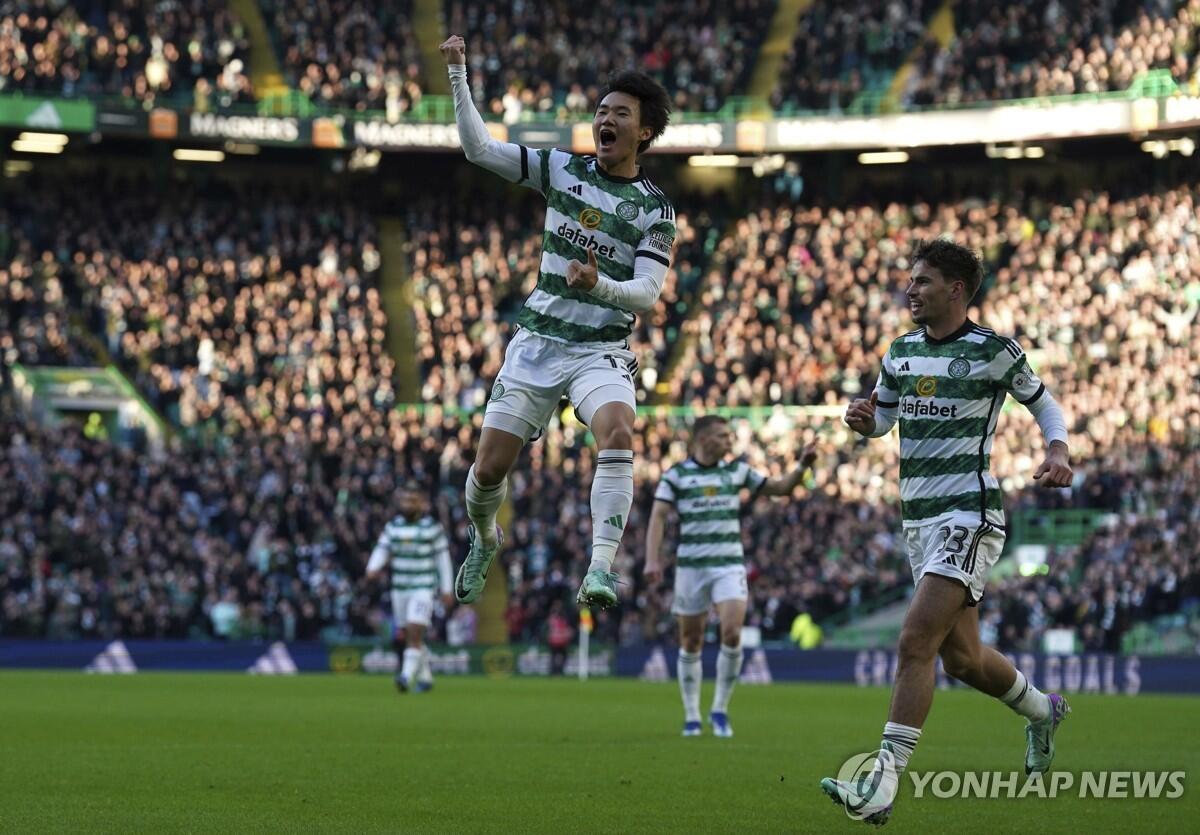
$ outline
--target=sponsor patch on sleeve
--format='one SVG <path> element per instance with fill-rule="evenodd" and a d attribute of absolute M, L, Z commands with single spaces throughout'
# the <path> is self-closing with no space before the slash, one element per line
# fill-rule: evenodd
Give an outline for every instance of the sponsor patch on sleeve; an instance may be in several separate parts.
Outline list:
<path fill-rule="evenodd" d="M 665 232 L 657 231 L 651 231 L 647 237 L 646 242 L 649 247 L 662 253 L 669 256 L 671 253 L 674 240 L 674 236 Z"/>

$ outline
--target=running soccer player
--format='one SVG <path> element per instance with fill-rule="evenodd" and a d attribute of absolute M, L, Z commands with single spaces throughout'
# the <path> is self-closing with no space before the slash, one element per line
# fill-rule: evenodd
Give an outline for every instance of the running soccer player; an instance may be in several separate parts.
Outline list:
<path fill-rule="evenodd" d="M 516 184 L 539 191 L 547 201 L 540 272 L 536 289 L 526 300 L 487 405 L 475 461 L 468 475 L 464 497 L 471 522 L 469 552 L 454 581 L 457 600 L 467 604 L 479 598 L 503 535 L 494 521 L 506 491 L 506 480 L 524 445 L 541 434 L 564 393 L 597 440 L 598 452 L 591 496 L 593 535 L 591 562 L 577 595 L 578 604 L 608 607 L 617 602 L 613 564 L 632 505 L 636 361 L 627 343 L 636 314 L 655 305 L 670 265 L 676 231 L 672 206 L 641 169 L 637 160 L 669 123 L 670 100 L 664 89 L 645 74 L 629 72 L 613 76 L 597 107 L 591 127 L 597 155 L 583 156 L 556 150 L 537 150 L 493 139 L 474 106 L 467 81 L 464 39 L 453 35 L 439 47 L 447 61 L 461 143 L 467 159 Z"/>
<path fill-rule="evenodd" d="M 1033 478 L 1043 487 L 1058 488 L 1072 484 L 1066 428 L 1061 408 L 1033 371 L 1020 345 L 968 320 L 967 307 L 982 282 L 982 267 L 975 252 L 942 238 L 916 247 L 907 298 L 916 329 L 893 341 L 884 359 L 877 384 L 869 398 L 852 401 L 843 418 L 853 431 L 871 438 L 884 436 L 899 420 L 901 505 L 904 539 L 916 586 L 899 638 L 898 665 L 888 717 L 873 768 L 858 780 L 822 779 L 822 790 L 856 817 L 879 826 L 889 818 L 900 777 L 918 741 L 933 699 L 938 655 L 947 674 L 1002 702 L 1027 719 L 1025 773 L 1046 772 L 1053 761 L 1055 732 L 1070 710 L 1061 695 L 1042 693 L 998 651 L 981 645 L 977 605 L 1006 538 L 1000 485 L 990 471 L 990 453 L 1001 407 L 1010 393 L 1037 419 L 1048 449 Z"/>
<path fill-rule="evenodd" d="M 748 491 L 749 502 L 760 496 L 790 496 L 817 455 L 812 444 L 803 450 L 798 468 L 784 476 L 770 479 L 741 460 L 728 460 L 733 446 L 733 433 L 724 417 L 709 415 L 698 418 L 693 426 L 690 458 L 664 472 L 657 489 L 649 523 L 644 571 L 647 582 L 655 585 L 664 576 L 661 549 L 670 508 L 675 507 L 680 522 L 672 609 L 678 619 L 680 640 L 677 673 L 684 710 L 683 736 L 701 735 L 700 695 L 702 680 L 701 652 L 705 621 L 711 606 L 715 606 L 719 617 L 721 646 L 717 661 L 716 686 L 709 719 L 715 737 L 733 737 L 727 713 L 728 702 L 742 667 L 741 633 L 747 607 L 748 591 L 740 522 L 743 492 Z"/>
<path fill-rule="evenodd" d="M 373 580 L 390 570 L 392 607 L 396 640 L 404 645 L 401 668 L 394 679 L 399 692 L 407 692 L 414 684 L 418 692 L 428 691 L 433 685 L 428 649 L 423 637 L 431 622 L 435 590 L 440 591 L 444 606 L 452 605 L 452 571 L 447 537 L 440 523 L 427 514 L 426 496 L 417 483 L 406 483 L 399 494 L 400 514 L 386 526 L 371 555 L 366 571 L 368 580 Z"/>

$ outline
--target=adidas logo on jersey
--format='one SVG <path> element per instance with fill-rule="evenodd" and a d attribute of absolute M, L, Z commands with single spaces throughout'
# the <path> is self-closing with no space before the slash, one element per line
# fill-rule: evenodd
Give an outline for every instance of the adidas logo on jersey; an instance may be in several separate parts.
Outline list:
<path fill-rule="evenodd" d="M 581 183 L 573 186 L 569 187 L 568 191 L 573 194 L 577 196 L 582 196 L 583 187 Z"/>
<path fill-rule="evenodd" d="M 899 373 L 903 373 L 910 372 L 910 366 L 908 361 L 905 361 L 903 365 L 898 369 Z"/>

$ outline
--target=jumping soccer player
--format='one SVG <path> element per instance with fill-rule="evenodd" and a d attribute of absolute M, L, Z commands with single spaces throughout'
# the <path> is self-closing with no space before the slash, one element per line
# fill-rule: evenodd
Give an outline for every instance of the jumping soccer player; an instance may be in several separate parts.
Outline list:
<path fill-rule="evenodd" d="M 750 501 L 759 496 L 790 496 L 817 455 L 812 444 L 804 449 L 798 468 L 784 477 L 770 478 L 752 469 L 742 460 L 727 460 L 733 446 L 733 433 L 724 417 L 711 415 L 699 417 L 693 425 L 691 457 L 664 473 L 658 485 L 649 523 L 644 574 L 649 584 L 660 582 L 664 571 L 660 555 L 668 514 L 674 506 L 680 521 L 672 611 L 678 616 L 680 643 L 677 673 L 684 710 L 683 736 L 701 735 L 700 696 L 702 680 L 701 652 L 705 620 L 711 606 L 715 606 L 719 617 L 721 646 L 717 661 L 716 686 L 709 720 L 715 737 L 733 737 L 727 713 L 728 702 L 742 667 L 741 632 L 747 608 L 748 593 L 740 520 L 742 490 L 748 490 Z"/>
<path fill-rule="evenodd" d="M 433 681 L 428 648 L 424 641 L 424 635 L 431 622 L 434 590 L 439 589 L 445 606 L 451 605 L 452 571 L 447 538 L 441 524 L 427 514 L 426 496 L 417 483 L 404 484 L 399 496 L 400 514 L 386 526 L 369 560 L 366 571 L 368 580 L 381 576 L 385 570 L 390 570 L 393 619 L 397 642 L 403 644 L 402 665 L 394 680 L 400 692 L 407 692 L 414 683 L 419 692 L 431 690 Z"/>
<path fill-rule="evenodd" d="M 447 61 L 461 143 L 467 159 L 516 184 L 540 191 L 548 200 L 538 286 L 526 301 L 487 405 L 476 457 L 467 479 L 465 497 L 471 523 L 469 552 L 454 581 L 457 600 L 468 604 L 479 597 L 503 537 L 494 520 L 506 493 L 506 480 L 524 445 L 542 432 L 565 393 L 598 442 L 596 472 L 591 489 L 592 559 L 577 596 L 579 605 L 612 606 L 617 602 L 613 564 L 632 505 L 636 361 L 627 343 L 636 314 L 655 305 L 671 262 L 675 231 L 673 207 L 639 167 L 638 158 L 667 127 L 671 100 L 663 88 L 646 75 L 631 72 L 614 75 L 595 112 L 592 127 L 596 156 L 583 156 L 556 150 L 536 150 L 492 139 L 473 103 L 467 81 L 464 39 L 453 35 L 439 47 Z"/>
<path fill-rule="evenodd" d="M 1035 416 L 1047 445 L 1045 458 L 1033 476 L 1045 488 L 1059 488 L 1071 485 L 1066 426 L 1060 407 L 1031 368 L 1020 345 L 968 320 L 967 307 L 982 282 L 982 267 L 974 251 L 940 238 L 917 246 L 907 296 L 913 319 L 919 328 L 893 341 L 883 361 L 877 384 L 868 399 L 855 399 L 843 418 L 852 430 L 867 437 L 883 437 L 899 419 L 901 506 L 905 543 L 916 586 L 899 638 L 898 665 L 888 719 L 872 771 L 858 780 L 822 779 L 822 790 L 856 817 L 879 826 L 889 818 L 900 777 L 918 741 L 932 701 L 939 654 L 947 674 L 1002 702 L 1027 719 L 1026 773 L 1045 772 L 1053 761 L 1055 732 L 1070 710 L 1064 697 L 1042 693 L 998 651 L 981 645 L 977 605 L 1006 538 L 1000 485 L 990 471 L 990 452 L 1001 406 L 1010 393 Z"/>

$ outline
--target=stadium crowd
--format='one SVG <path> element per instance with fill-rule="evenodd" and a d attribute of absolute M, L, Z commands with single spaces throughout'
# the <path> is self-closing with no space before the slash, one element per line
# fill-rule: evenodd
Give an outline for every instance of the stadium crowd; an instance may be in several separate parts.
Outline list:
<path fill-rule="evenodd" d="M 606 77 L 617 68 L 636 67 L 656 76 L 671 94 L 676 111 L 714 111 L 745 87 L 775 7 L 773 0 L 754 0 L 636 3 L 625 0 L 585 9 L 561 0 L 549 2 L 479 3 L 448 0 L 446 7 L 447 31 L 463 34 L 467 42 L 472 88 L 483 111 L 513 123 L 530 114 L 572 115 L 590 112 Z"/>
<path fill-rule="evenodd" d="M 917 68 L 904 96 L 909 105 L 951 104 L 1072 94 L 1127 90 L 1136 78 L 1151 70 L 1166 70 L 1177 85 L 1194 93 L 1200 92 L 1200 42 L 1200 0 L 1149 0 L 1145 2 L 1083 2 L 1079 0 L 1053 0 L 1049 3 L 1028 0 L 1000 5 L 980 0 L 966 0 L 955 5 L 956 35 L 944 49 L 931 39 L 925 43 L 917 59 Z"/>
<path fill-rule="evenodd" d="M 263 16 L 272 27 L 272 36 L 289 85 L 317 105 L 346 109 L 385 111 L 393 120 L 410 111 L 421 99 L 424 84 L 419 50 L 412 26 L 412 3 L 408 0 L 320 0 L 314 3 L 297 0 L 262 0 Z"/>
<path fill-rule="evenodd" d="M 861 4 L 840 4 L 831 0 L 818 0 L 801 8 L 796 35 L 783 61 L 771 102 L 775 109 L 785 111 L 838 111 L 847 109 L 864 89 L 876 88 L 890 81 L 891 74 L 902 65 L 922 39 L 928 17 L 937 6 L 925 1 L 874 0 Z"/>
<path fill-rule="evenodd" d="M 182 0 L 173 3 L 145 4 L 133 0 L 111 3 L 77 0 L 73 2 L 46 2 L 42 0 L 17 0 L 0 4 L 0 94 L 50 95 L 71 98 L 117 96 L 147 105 L 170 102 L 194 106 L 203 111 L 255 100 L 248 72 L 249 43 L 244 26 L 226 3 L 213 0 Z"/>
<path fill-rule="evenodd" d="M 19 417 L 6 400 L 0 455 L 0 634 L 311 636 L 374 632 L 382 621 L 377 591 L 361 584 L 362 567 L 391 508 L 388 499 L 400 477 L 422 479 L 461 559 L 466 524 L 459 495 L 478 430 L 478 409 L 514 312 L 536 267 L 537 239 L 528 233 L 536 208 L 514 210 L 512 224 L 485 208 L 450 217 L 416 205 L 410 253 L 426 406 L 397 408 L 378 292 L 379 255 L 370 219 L 341 202 L 272 189 L 251 195 L 177 190 L 167 206 L 148 188 L 83 188 L 66 204 L 49 183 L 0 199 L 0 347 L 6 363 L 83 363 L 107 351 L 177 429 L 170 456 L 157 461 L 68 428 L 46 428 Z M 1026 486 L 1036 460 L 1036 429 L 1020 407 L 1004 414 L 992 459 L 1013 504 L 1085 507 L 1115 514 L 1082 548 L 1053 550 L 1048 574 L 997 582 L 986 599 L 985 621 L 1005 647 L 1033 648 L 1048 625 L 1073 622 L 1097 646 L 1110 646 L 1131 623 L 1197 597 L 1195 474 L 1200 461 L 1200 328 L 1195 186 L 1122 196 L 1086 195 L 1065 203 L 969 201 L 824 209 L 767 205 L 727 226 L 709 246 L 710 219 L 687 225 L 679 259 L 697 289 L 672 291 L 695 315 L 674 319 L 687 338 L 665 400 L 690 407 L 760 407 L 735 417 L 738 451 L 769 473 L 790 468 L 804 443 L 821 433 L 822 455 L 801 501 L 760 500 L 748 512 L 745 538 L 755 592 L 751 620 L 770 638 L 784 637 L 796 611 L 822 618 L 910 583 L 897 538 L 894 443 L 854 441 L 836 417 L 842 404 L 871 385 L 886 341 L 907 328 L 898 296 L 905 283 L 904 253 L 914 238 L 948 233 L 984 252 L 991 282 L 979 304 L 978 320 L 1019 338 L 1070 417 L 1077 485 L 1064 495 L 1040 493 Z M 503 557 L 510 582 L 509 634 L 521 640 L 542 636 L 555 603 L 569 604 L 586 561 L 592 452 L 569 409 L 523 457 L 512 480 L 514 523 Z M 638 574 L 653 486 L 667 465 L 685 456 L 686 422 L 667 410 L 645 413 L 636 441 L 638 498 L 620 559 L 622 606 L 599 617 L 600 637 L 630 642 L 670 635 L 669 587 L 647 588 Z M 639 345 L 665 368 L 672 344 L 655 345 L 643 325 Z M 800 415 L 772 407 L 790 403 L 828 404 L 828 412 Z"/>

